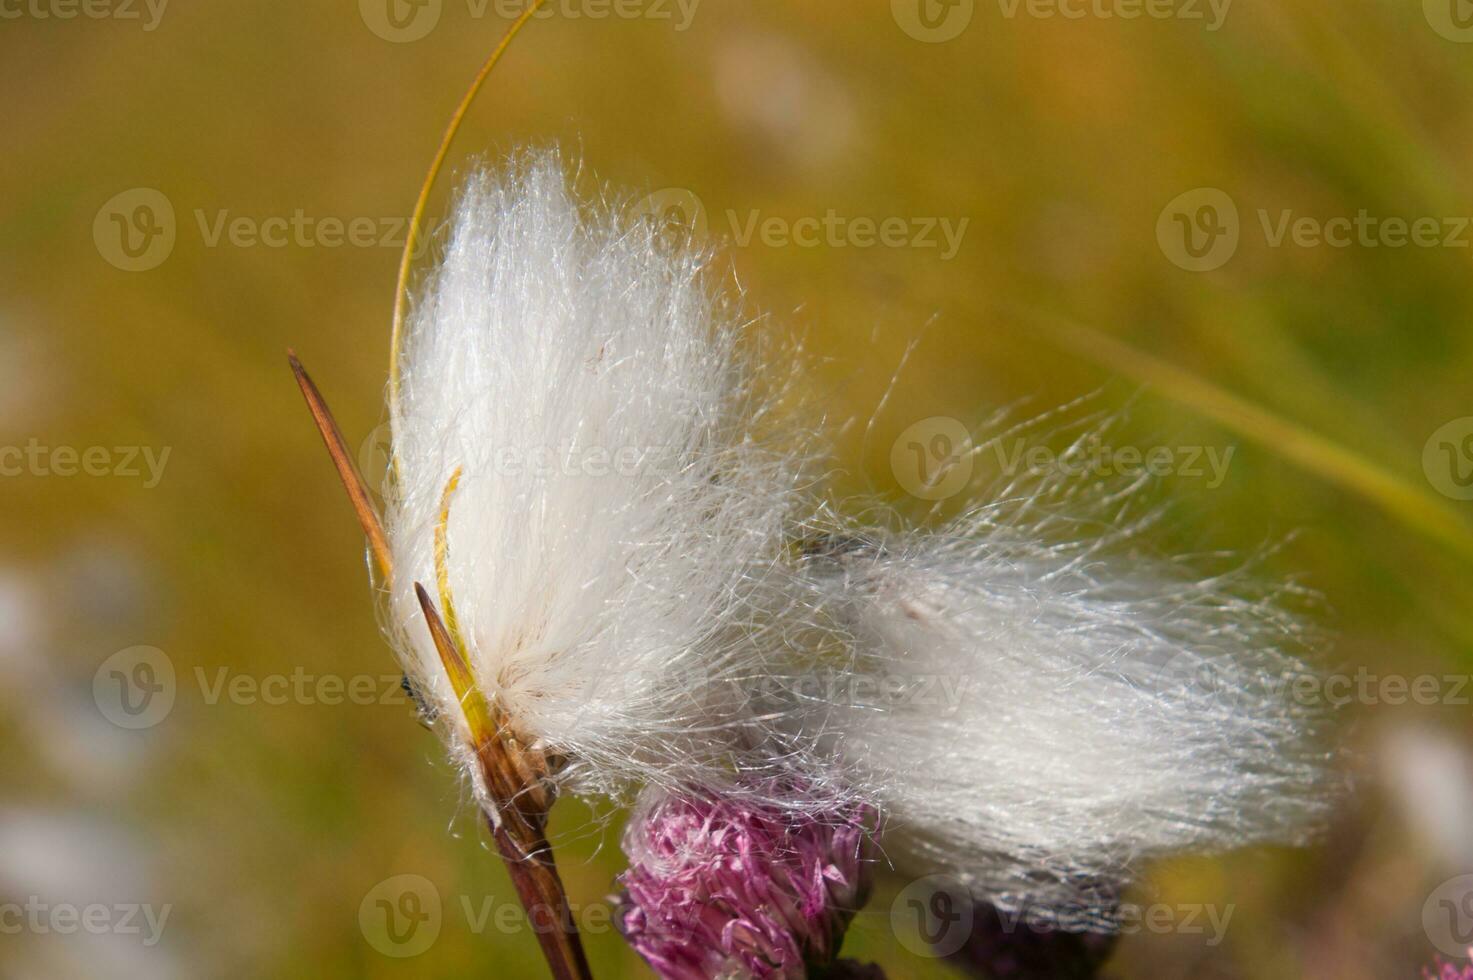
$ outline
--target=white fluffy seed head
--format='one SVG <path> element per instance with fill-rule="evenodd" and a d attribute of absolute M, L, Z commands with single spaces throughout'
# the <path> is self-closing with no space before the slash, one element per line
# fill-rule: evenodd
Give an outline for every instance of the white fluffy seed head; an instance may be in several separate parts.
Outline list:
<path fill-rule="evenodd" d="M 767 607 L 794 480 L 787 458 L 760 447 L 747 429 L 761 411 L 739 343 L 737 313 L 709 281 L 707 255 L 621 205 L 576 201 L 555 150 L 519 155 L 496 174 L 474 174 L 461 192 L 445 254 L 409 322 L 392 456 L 397 473 L 387 523 L 396 568 L 389 621 L 407 673 L 440 714 L 451 749 L 464 759 L 465 737 L 459 711 L 412 591 L 417 581 L 436 594 L 435 534 L 446 484 L 461 470 L 447 525 L 449 587 L 479 687 L 505 712 L 519 736 L 571 761 L 564 780 L 576 790 L 618 794 L 638 781 L 673 785 L 717 780 L 744 736 L 741 699 L 731 696 L 765 648 L 758 608 Z"/>
<path fill-rule="evenodd" d="M 829 692 L 803 698 L 798 742 L 818 742 L 838 783 L 880 808 L 887 818 L 886 849 L 907 873 L 948 873 L 1006 912 L 1033 912 L 1070 929 L 1111 930 L 1120 894 L 1151 858 L 1186 852 L 1214 852 L 1260 842 L 1301 843 L 1316 835 L 1337 797 L 1326 711 L 1294 697 L 1317 635 L 1296 612 L 1309 597 L 1291 584 L 1266 585 L 1255 564 L 1221 555 L 1165 560 L 1140 545 L 1165 514 L 1151 504 L 1150 480 L 1097 479 L 1062 467 L 1037 473 L 1004 469 L 1005 478 L 976 492 L 971 510 L 931 531 L 875 529 L 824 514 L 812 524 L 798 576 L 815 616 L 797 647 L 827 649 Z M 1020 453 L 1035 439 L 1068 443 L 1063 460 L 1108 439 L 1120 419 L 1096 415 L 1067 421 L 1087 399 L 1002 431 L 973 451 L 983 460 L 1006 441 Z"/>
<path fill-rule="evenodd" d="M 1237 576 L 1192 577 L 1170 562 L 1106 557 L 1094 542 L 1050 542 L 1038 519 L 1015 501 L 982 510 L 932 533 L 901 536 L 848 529 L 829 535 L 805 562 L 805 576 L 833 628 L 849 636 L 848 682 L 833 695 L 809 702 L 804 737 L 821 739 L 852 788 L 878 804 L 887 817 L 886 849 L 908 870 L 949 873 L 1002 909 L 1046 911 L 1067 929 L 1109 929 L 1119 889 L 1138 872 L 1142 859 L 1185 851 L 1211 852 L 1260 841 L 1299 842 L 1324 818 L 1327 756 L 1316 743 L 1317 713 L 1293 703 L 1289 688 L 1306 669 L 1293 653 L 1301 644 L 1301 628 L 1270 595 L 1256 595 Z"/>
<path fill-rule="evenodd" d="M 1202 579 L 1171 563 L 1106 555 L 1138 530 L 1115 510 L 1134 488 L 1101 494 L 1092 517 L 1084 481 L 1006 487 L 972 515 L 928 534 L 876 532 L 800 517 L 796 456 L 769 450 L 752 436 L 769 403 L 756 395 L 736 313 L 709 281 L 706 255 L 618 205 L 578 203 L 555 151 L 518 156 L 496 175 L 475 174 L 462 191 L 446 250 L 408 325 L 386 521 L 397 574 L 389 598 L 389 628 L 409 677 L 433 710 L 452 753 L 470 770 L 463 720 L 413 592 L 416 581 L 437 594 L 436 537 L 445 487 L 461 474 L 447 514 L 445 572 L 476 682 L 521 737 L 570 762 L 562 782 L 574 791 L 624 795 L 637 784 L 762 795 L 761 786 L 803 786 L 806 798 L 763 801 L 796 809 L 832 807 L 836 798 L 877 806 L 887 822 L 886 850 L 917 868 L 949 871 L 1005 910 L 1044 905 L 1068 928 L 1107 927 L 1113 894 L 1149 856 L 1300 839 L 1325 813 L 1324 758 L 1312 737 L 1318 718 L 1288 701 L 1301 630 L 1270 595 L 1256 594 L 1231 576 Z"/>

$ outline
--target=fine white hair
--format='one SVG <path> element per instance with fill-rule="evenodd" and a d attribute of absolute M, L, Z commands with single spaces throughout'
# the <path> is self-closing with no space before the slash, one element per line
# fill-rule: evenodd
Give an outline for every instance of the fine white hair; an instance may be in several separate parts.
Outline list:
<path fill-rule="evenodd" d="M 470 772 L 465 724 L 414 594 L 415 584 L 450 595 L 475 681 L 519 737 L 566 764 L 557 777 L 572 791 L 626 797 L 641 783 L 672 790 L 752 793 L 793 808 L 832 806 L 835 797 L 876 807 L 886 819 L 886 849 L 911 867 L 945 871 L 1005 910 L 1045 909 L 1065 928 L 1108 928 L 1118 891 L 1150 856 L 1302 840 L 1328 808 L 1315 711 L 1290 701 L 1304 631 L 1272 592 L 1255 591 L 1240 575 L 1205 575 L 1128 550 L 1138 524 L 1081 506 L 1085 480 L 1005 489 L 963 517 L 929 531 L 877 532 L 826 517 L 802 500 L 803 452 L 779 452 L 757 437 L 773 399 L 758 395 L 735 304 L 713 285 L 707 252 L 620 203 L 578 203 L 556 151 L 518 154 L 498 174 L 474 173 L 462 190 L 444 254 L 408 323 L 385 518 L 395 568 L 387 620 L 405 669 L 455 756 Z M 1134 494 L 1130 486 L 1095 502 L 1111 509 Z"/>
<path fill-rule="evenodd" d="M 1302 843 L 1327 813 L 1326 755 L 1316 742 L 1321 715 L 1311 706 L 1292 703 L 1292 683 L 1308 669 L 1296 655 L 1305 630 L 1272 595 L 1256 591 L 1241 570 L 1202 578 L 1173 563 L 1130 554 L 1109 555 L 1128 531 L 1083 540 L 1049 539 L 1050 518 L 1030 512 L 1035 501 L 1013 499 L 986 506 L 931 532 L 902 534 L 846 528 L 820 538 L 805 560 L 804 577 L 834 630 L 848 636 L 847 683 L 824 698 L 808 698 L 804 737 L 824 741 L 843 778 L 887 816 L 886 848 L 902 868 L 919 873 L 946 873 L 1004 911 L 1041 915 L 1064 929 L 1113 929 L 1113 908 L 1145 859 L 1184 851 L 1213 852 L 1257 842 Z"/>
<path fill-rule="evenodd" d="M 731 766 L 724 756 L 741 742 L 740 680 L 759 669 L 753 660 L 770 648 L 754 610 L 767 606 L 795 479 L 788 459 L 754 440 L 749 432 L 764 404 L 753 392 L 735 304 L 710 282 L 707 253 L 625 204 L 578 202 L 555 149 L 516 155 L 500 172 L 472 174 L 460 193 L 445 252 L 411 318 L 404 355 L 400 409 L 393 419 L 393 467 L 387 523 L 395 567 L 388 622 L 410 681 L 438 717 L 453 754 L 466 761 L 465 726 L 413 592 L 417 581 L 436 594 L 435 538 L 446 487 L 460 470 L 446 525 L 448 583 L 477 685 L 506 715 L 517 736 L 568 762 L 561 781 L 577 791 L 624 795 L 634 783 L 707 784 Z"/>

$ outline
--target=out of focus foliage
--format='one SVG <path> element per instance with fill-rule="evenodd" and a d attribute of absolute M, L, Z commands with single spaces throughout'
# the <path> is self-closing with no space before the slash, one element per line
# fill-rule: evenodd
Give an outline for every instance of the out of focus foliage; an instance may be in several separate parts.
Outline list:
<path fill-rule="evenodd" d="M 559 141 L 581 154 L 588 180 L 696 199 L 749 303 L 815 355 L 804 411 L 851 423 L 836 441 L 839 494 L 878 495 L 922 515 L 890 450 L 910 427 L 938 416 L 975 428 L 1004 405 L 1023 418 L 1095 391 L 1086 411 L 1127 411 L 1116 438 L 1131 446 L 1234 448 L 1224 478 L 1168 473 L 1158 491 L 1171 504 L 1154 546 L 1173 552 L 1271 550 L 1264 568 L 1320 592 L 1326 666 L 1355 677 L 1463 676 L 1473 670 L 1473 589 L 1458 538 L 1406 520 L 1415 511 L 1466 529 L 1473 505 L 1444 492 L 1473 456 L 1438 474 L 1423 452 L 1439 428 L 1472 414 L 1473 54 L 1453 5 L 1241 0 L 1226 9 L 1180 0 L 1169 17 L 1121 18 L 1130 2 L 1066 5 L 1079 19 L 1001 0 L 948 6 L 874 2 L 635 3 L 639 17 L 594 17 L 600 0 L 553 0 L 554 15 L 530 26 L 471 115 L 451 164 L 527 142 Z M 35 464 L 1 478 L 0 733 L 0 901 L 37 893 L 173 906 L 157 947 L 123 936 L 21 936 L 0 972 L 158 976 L 536 976 L 542 967 L 507 882 L 433 739 L 416 725 L 376 626 L 359 535 L 283 363 L 294 344 L 368 459 L 381 416 L 393 282 L 405 216 L 450 109 L 505 22 L 505 4 L 431 0 L 440 21 L 419 40 L 388 41 L 374 4 L 176 2 L 153 15 L 61 18 L 64 1 L 29 0 L 0 22 L 0 446 L 169 448 L 161 478 L 71 475 Z M 1440 681 L 1437 706 L 1372 687 L 1341 711 L 1366 784 L 1317 851 L 1246 853 L 1161 867 L 1140 902 L 1234 910 L 1221 939 L 1185 928 L 1127 936 L 1113 967 L 1121 977 L 1411 977 L 1435 950 L 1423 908 L 1441 882 L 1472 871 L 1468 691 Z M 648 975 L 609 926 L 604 900 L 621 865 L 613 821 L 568 802 L 557 813 L 562 865 L 600 978 Z M 93 676 L 112 654 L 141 644 L 163 650 L 177 675 L 173 711 L 152 728 L 120 729 L 96 711 Z M 359 925 L 377 884 L 403 873 L 423 876 L 442 898 L 439 937 L 416 958 L 386 957 Z M 1078 330 L 1114 338 L 1264 412 L 1231 424 L 1099 360 Z M 134 187 L 157 190 L 173 208 L 175 241 L 165 261 L 144 272 L 120 269 L 108 203 Z M 891 931 L 899 878 L 888 881 L 851 932 L 851 956 L 881 959 L 897 978 L 948 975 Z M 1191 272 L 1168 232 L 1234 220 L 1190 196 L 1179 220 L 1162 209 L 1202 187 L 1225 194 L 1236 208 L 1237 249 L 1214 270 Z M 1436 244 L 1312 243 L 1292 227 L 1359 216 L 1436 220 Z M 1316 465 L 1285 432 L 1311 433 L 1352 457 L 1363 484 Z M 319 681 L 361 675 L 377 695 L 337 704 Z M 931 44 L 924 24 L 971 12 L 955 39 Z M 874 244 L 859 219 L 904 219 L 905 233 Z"/>

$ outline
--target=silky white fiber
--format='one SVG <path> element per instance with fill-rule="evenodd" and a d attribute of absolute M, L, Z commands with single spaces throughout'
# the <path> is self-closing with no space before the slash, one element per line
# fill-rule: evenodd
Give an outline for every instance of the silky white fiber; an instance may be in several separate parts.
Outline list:
<path fill-rule="evenodd" d="M 1234 574 L 1196 578 L 1175 563 L 1109 554 L 1106 540 L 1049 542 L 1047 519 L 1028 517 L 1028 503 L 1012 499 L 930 532 L 895 534 L 848 528 L 806 558 L 805 575 L 836 630 L 849 635 L 848 685 L 821 701 L 809 700 L 805 737 L 823 740 L 848 782 L 887 815 L 886 849 L 908 870 L 949 873 L 1004 910 L 1033 914 L 1067 928 L 1111 929 L 1113 905 L 1146 858 L 1181 852 L 1212 852 L 1256 842 L 1300 842 L 1320 823 L 1328 807 L 1326 755 L 1318 740 L 1319 712 L 1293 702 L 1292 681 L 1308 670 L 1295 655 L 1303 629 L 1276 601 Z"/>
<path fill-rule="evenodd" d="M 734 694 L 770 648 L 752 610 L 766 605 L 795 481 L 788 459 L 761 446 L 748 431 L 764 406 L 752 392 L 736 311 L 711 284 L 704 252 L 624 205 L 576 201 L 556 151 L 522 153 L 497 172 L 471 175 L 460 194 L 444 255 L 412 313 L 405 349 L 400 407 L 393 421 L 394 478 L 387 522 L 395 566 L 390 623 L 410 678 L 443 718 L 453 752 L 465 758 L 463 723 L 412 589 L 417 581 L 436 594 L 435 534 L 446 484 L 462 471 L 447 512 L 448 581 L 478 686 L 505 713 L 516 735 L 569 762 L 563 780 L 580 790 L 622 794 L 635 780 L 673 785 L 709 782 L 729 767 L 724 757 L 738 739 L 742 699 Z"/>
<path fill-rule="evenodd" d="M 929 530 L 875 530 L 830 515 L 803 492 L 808 452 L 775 449 L 761 437 L 774 403 L 757 383 L 779 360 L 745 354 L 742 320 L 708 271 L 709 253 L 625 205 L 577 201 L 556 151 L 521 153 L 495 173 L 476 172 L 462 189 L 443 254 L 408 322 L 386 520 L 395 565 L 388 624 L 412 683 L 429 703 L 453 754 L 470 771 L 465 725 L 413 591 L 416 582 L 439 596 L 435 540 L 446 500 L 444 576 L 476 683 L 518 736 L 566 764 L 558 779 L 572 791 L 627 798 L 641 785 L 714 795 L 742 792 L 797 811 L 858 803 L 883 815 L 885 851 L 907 870 L 949 873 L 1004 910 L 1035 912 L 1066 928 L 1110 928 L 1115 900 L 1149 857 L 1306 839 L 1327 813 L 1330 754 L 1320 745 L 1321 714 L 1291 697 L 1308 635 L 1275 589 L 1255 588 L 1249 575 L 1145 556 L 1135 543 L 1147 527 L 1125 516 L 1136 486 L 1097 490 L 1089 477 L 1059 476 L 981 494 L 966 516 Z"/>

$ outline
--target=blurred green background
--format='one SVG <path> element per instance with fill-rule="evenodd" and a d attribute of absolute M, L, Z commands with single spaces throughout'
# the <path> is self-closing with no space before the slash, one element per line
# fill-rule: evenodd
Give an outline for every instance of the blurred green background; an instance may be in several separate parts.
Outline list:
<path fill-rule="evenodd" d="M 1225 480 L 1167 474 L 1163 551 L 1246 551 L 1289 537 L 1266 565 L 1323 594 L 1330 667 L 1385 678 L 1438 677 L 1436 706 L 1377 690 L 1341 711 L 1363 784 L 1319 848 L 1185 860 L 1157 869 L 1141 901 L 1233 907 L 1222 944 L 1183 930 L 1127 936 L 1112 969 L 1118 977 L 1409 978 L 1473 920 L 1456 878 L 1473 871 L 1473 732 L 1463 678 L 1473 669 L 1472 509 L 1457 478 L 1473 466 L 1472 235 L 1473 9 L 1464 0 L 1178 3 L 818 2 L 650 0 L 614 9 L 599 0 L 556 0 L 514 47 L 460 134 L 451 167 L 528 142 L 561 142 L 596 177 L 639 194 L 674 188 L 697 199 L 752 305 L 808 346 L 812 411 L 862 420 L 837 442 L 840 489 L 913 503 L 890 449 L 912 425 L 941 416 L 971 426 L 1023 398 L 1025 415 L 1097 390 L 1096 409 L 1130 408 L 1114 437 L 1125 445 L 1234 448 Z M 475 0 L 284 3 L 0 0 L 0 447 L 103 447 L 91 477 L 34 452 L 0 480 L 0 745 L 0 902 L 169 906 L 162 935 L 27 929 L 0 936 L 0 975 L 20 977 L 540 976 L 542 966 L 504 875 L 434 738 L 416 725 L 375 622 L 361 539 L 283 361 L 293 344 L 331 400 L 351 444 L 369 443 L 380 422 L 399 231 L 452 106 L 516 6 Z M 605 923 L 620 851 L 582 804 L 562 802 L 555 817 L 561 864 L 600 978 L 650 975 Z M 434 941 L 414 958 L 393 958 L 359 916 L 385 881 L 408 873 L 428 880 L 443 904 Z M 770 235 L 734 240 L 754 215 L 783 227 L 835 215 L 967 222 L 955 252 L 914 242 L 866 247 L 862 225 L 810 246 Z M 890 928 L 893 877 L 851 931 L 852 955 L 880 960 L 895 978 L 949 975 Z M 1376 219 L 1433 217 L 1436 242 L 1398 246 L 1387 227 L 1342 246 L 1313 242 L 1312 228 L 1363 212 Z M 116 676 L 163 684 L 159 656 L 174 670 L 171 707 L 118 723 Z M 338 699 L 318 683 L 362 677 L 372 695 Z M 367 219 L 356 245 L 321 221 Z M 270 678 L 297 678 L 309 693 L 277 697 Z M 303 216 L 278 247 L 251 239 Z M 1307 230 L 1276 239 L 1286 212 Z"/>

